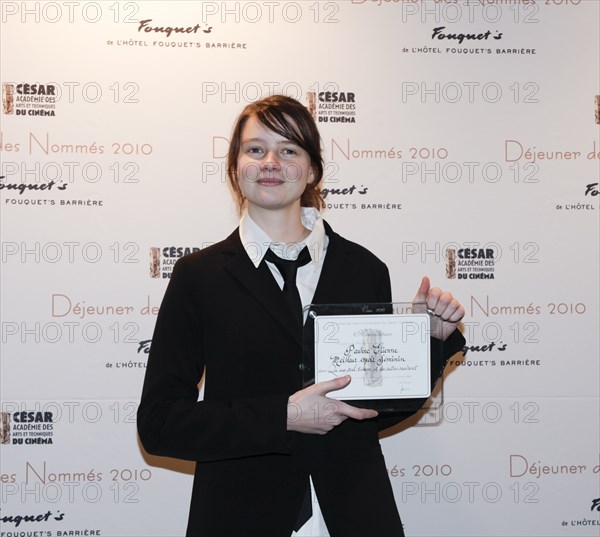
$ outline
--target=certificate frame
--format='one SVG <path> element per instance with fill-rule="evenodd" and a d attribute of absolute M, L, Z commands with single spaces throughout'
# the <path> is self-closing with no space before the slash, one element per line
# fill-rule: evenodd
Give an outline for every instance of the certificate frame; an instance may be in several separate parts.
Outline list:
<path fill-rule="evenodd" d="M 434 337 L 442 335 L 443 321 L 426 307 L 426 303 L 398 302 L 384 303 L 318 304 L 310 304 L 304 308 L 305 318 L 303 337 L 303 360 L 300 366 L 304 388 L 320 381 L 351 374 L 353 378 L 351 385 L 339 392 L 330 392 L 327 396 L 358 407 L 374 409 L 381 413 L 417 412 L 431 395 L 436 379 L 431 369 L 431 351 L 443 353 L 441 336 L 436 338 L 435 345 L 431 344 Z M 412 328 L 409 333 L 414 334 L 415 322 L 418 327 L 417 336 L 423 343 L 423 348 L 412 346 L 410 337 L 402 338 L 402 350 L 390 349 L 383 365 L 379 359 L 376 369 L 368 355 L 368 341 L 377 341 L 379 346 L 385 348 L 381 340 L 382 329 L 371 330 L 372 326 L 392 327 L 391 332 L 385 332 L 385 336 L 393 336 L 403 322 L 411 323 Z M 359 353 L 358 361 L 362 361 L 362 365 L 356 365 L 356 359 L 350 368 L 339 367 L 342 360 L 335 360 L 336 356 L 328 356 L 327 352 L 332 347 L 323 342 L 324 336 L 323 326 L 329 326 L 330 322 L 343 328 L 339 332 L 346 341 L 340 341 L 338 347 L 348 343 L 348 334 L 361 337 L 363 342 L 361 348 L 352 352 Z M 399 379 L 399 364 L 389 365 L 389 361 L 400 361 L 399 356 L 407 357 L 408 362 L 420 366 L 407 368 L 416 370 L 412 373 L 403 371 L 400 375 L 409 375 L 410 379 Z M 365 329 L 352 332 L 354 325 Z M 405 384 L 409 385 L 407 393 L 403 394 Z M 358 387 L 358 383 L 370 386 L 367 388 Z M 369 316 L 385 316 L 378 319 Z M 394 343 L 400 340 L 394 335 Z M 422 354 L 426 348 L 427 356 Z"/>

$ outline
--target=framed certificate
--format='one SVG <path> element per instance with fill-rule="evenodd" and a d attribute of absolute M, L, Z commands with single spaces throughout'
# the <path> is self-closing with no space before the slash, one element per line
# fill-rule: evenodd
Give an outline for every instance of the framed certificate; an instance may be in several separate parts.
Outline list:
<path fill-rule="evenodd" d="M 429 312 L 424 304 L 399 303 L 365 304 L 338 304 L 310 305 L 305 308 L 306 318 L 304 329 L 304 348 L 302 369 L 304 386 L 349 375 L 353 380 L 346 388 L 329 393 L 328 397 L 341 400 L 356 406 L 384 411 L 396 411 L 411 410 L 420 407 L 431 394 L 431 362 L 432 336 L 441 331 L 441 319 Z M 436 340 L 435 345 L 436 352 L 440 352 L 441 341 Z"/>

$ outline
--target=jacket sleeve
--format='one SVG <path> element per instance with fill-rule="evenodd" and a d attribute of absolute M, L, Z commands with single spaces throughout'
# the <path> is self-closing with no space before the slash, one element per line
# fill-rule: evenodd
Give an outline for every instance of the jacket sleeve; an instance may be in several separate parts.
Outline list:
<path fill-rule="evenodd" d="M 198 385 L 204 372 L 203 331 L 199 310 L 201 303 L 190 278 L 185 256 L 176 263 L 159 312 L 152 341 L 137 419 L 139 436 L 145 449 L 152 454 L 198 461 L 219 460 L 268 453 L 289 453 L 295 434 L 286 430 L 288 394 L 224 401 L 198 401 L 199 392 Z"/>

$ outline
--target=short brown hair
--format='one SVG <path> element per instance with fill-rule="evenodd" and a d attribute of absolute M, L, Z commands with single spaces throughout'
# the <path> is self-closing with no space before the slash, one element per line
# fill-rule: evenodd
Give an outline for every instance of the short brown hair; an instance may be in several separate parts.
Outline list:
<path fill-rule="evenodd" d="M 248 119 L 255 116 L 263 126 L 291 141 L 306 151 L 309 156 L 314 176 L 314 181 L 308 185 L 301 197 L 301 207 L 313 207 L 319 210 L 325 207 L 320 187 L 320 183 L 323 177 L 323 161 L 321 153 L 321 139 L 315 122 L 308 109 L 295 99 L 281 95 L 274 95 L 247 105 L 237 119 L 233 131 L 227 159 L 227 176 L 241 212 L 245 199 L 240 189 L 237 169 L 238 157 L 240 152 L 242 132 Z"/>

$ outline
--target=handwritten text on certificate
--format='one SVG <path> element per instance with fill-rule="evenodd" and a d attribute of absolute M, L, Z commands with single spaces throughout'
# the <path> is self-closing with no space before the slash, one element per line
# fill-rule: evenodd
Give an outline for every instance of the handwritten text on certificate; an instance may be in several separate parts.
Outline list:
<path fill-rule="evenodd" d="M 342 390 L 329 393 L 330 397 L 349 400 L 414 398 L 426 398 L 430 396 L 430 320 L 427 314 L 384 315 L 360 315 L 320 316 L 315 319 L 315 383 L 349 375 L 353 378 L 351 384 Z"/>

